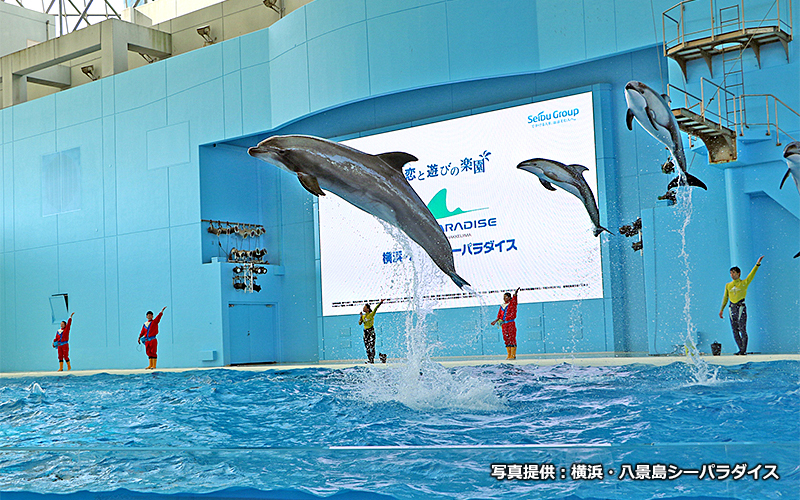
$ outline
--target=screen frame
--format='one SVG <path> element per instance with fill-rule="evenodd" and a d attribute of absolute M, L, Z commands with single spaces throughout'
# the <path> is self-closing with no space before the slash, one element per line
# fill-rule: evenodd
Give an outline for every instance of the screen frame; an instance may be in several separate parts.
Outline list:
<path fill-rule="evenodd" d="M 509 108 L 587 93 L 591 93 L 593 117 L 594 143 L 596 175 L 596 190 L 595 195 L 600 214 L 601 225 L 605 227 L 616 227 L 618 214 L 607 211 L 609 200 L 616 199 L 616 189 L 613 182 L 614 170 L 616 166 L 613 154 L 609 157 L 605 153 L 614 150 L 611 133 L 603 127 L 604 122 L 611 130 L 610 119 L 613 114 L 611 108 L 612 84 L 593 84 L 550 93 L 495 103 L 490 105 L 463 109 L 463 110 L 421 118 L 416 120 L 400 122 L 393 125 L 360 131 L 354 133 L 330 137 L 329 140 L 339 142 L 396 131 Z M 533 305 L 538 305 L 557 302 L 562 303 L 589 301 L 605 301 L 604 309 L 610 312 L 612 295 L 610 262 L 608 257 L 611 252 L 611 243 L 607 236 L 600 240 L 599 256 L 601 273 L 602 297 L 582 299 L 564 299 L 553 301 L 529 302 Z M 357 315 L 358 311 L 338 315 L 324 315 L 322 288 L 319 200 L 314 196 L 313 203 L 317 283 L 318 318 L 322 325 L 328 320 Z M 452 306 L 434 308 L 438 310 L 470 310 L 480 306 Z M 527 305 L 521 303 L 520 307 Z"/>

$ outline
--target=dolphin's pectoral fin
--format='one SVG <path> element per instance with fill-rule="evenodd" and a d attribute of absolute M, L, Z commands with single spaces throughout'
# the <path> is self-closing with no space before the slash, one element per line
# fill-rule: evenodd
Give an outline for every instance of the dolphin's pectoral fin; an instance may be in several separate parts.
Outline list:
<path fill-rule="evenodd" d="M 646 107 L 645 110 L 649 120 L 651 124 L 656 131 L 659 127 L 656 120 L 655 113 L 656 112 L 652 111 L 649 107 Z"/>
<path fill-rule="evenodd" d="M 410 154 L 402 152 L 389 152 L 375 155 L 391 167 L 397 170 L 401 173 L 403 173 L 403 166 L 409 162 L 418 161 L 418 158 Z"/>
<path fill-rule="evenodd" d="M 627 129 L 632 130 L 632 123 L 634 118 L 634 114 L 632 110 L 628 109 L 627 111 L 626 120 Z"/>
<path fill-rule="evenodd" d="M 662 98 L 669 104 L 671 104 L 671 97 L 666 94 L 661 94 Z"/>
<path fill-rule="evenodd" d="M 800 257 L 800 252 L 799 252 L 792 258 L 796 258 Z"/>
<path fill-rule="evenodd" d="M 324 191 L 320 187 L 317 180 L 314 176 L 302 172 L 298 172 L 297 175 L 300 182 L 303 187 L 312 194 L 316 196 L 325 196 Z"/>
<path fill-rule="evenodd" d="M 552 186 L 549 182 L 545 180 L 540 178 L 540 181 L 543 186 L 547 189 L 551 191 L 556 191 L 556 188 Z"/>
<path fill-rule="evenodd" d="M 781 190 L 785 182 L 789 176 L 791 172 L 790 168 L 789 170 L 788 168 L 787 171 L 782 180 L 780 184 L 779 190 L 780 188 Z"/>

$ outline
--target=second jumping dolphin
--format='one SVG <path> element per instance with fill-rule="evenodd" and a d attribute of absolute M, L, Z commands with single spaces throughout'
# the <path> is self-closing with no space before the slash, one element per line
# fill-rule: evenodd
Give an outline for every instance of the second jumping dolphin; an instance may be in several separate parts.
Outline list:
<path fill-rule="evenodd" d="M 594 235 L 598 236 L 602 231 L 611 232 L 600 225 L 599 211 L 593 194 L 583 175 L 588 168 L 581 165 L 566 165 L 557 161 L 540 158 L 526 160 L 516 167 L 527 171 L 539 177 L 541 184 L 548 190 L 555 191 L 554 184 L 579 198 L 586 209 L 594 227 Z"/>
<path fill-rule="evenodd" d="M 800 141 L 793 141 L 785 147 L 783 155 L 788 167 L 787 171 L 782 180 L 779 188 L 782 189 L 783 185 L 789 176 L 791 175 L 797 187 L 799 194 L 800 192 Z"/>
<path fill-rule="evenodd" d="M 272 136 L 247 151 L 250 155 L 268 162 L 297 175 L 302 186 L 315 196 L 325 196 L 323 188 L 334 193 L 358 208 L 398 228 L 423 248 L 437 266 L 460 288 L 469 284 L 456 273 L 452 248 L 437 221 L 406 179 L 402 169 L 406 163 L 417 160 L 415 156 L 402 152 L 390 152 L 377 155 L 368 154 L 338 143 L 315 137 L 299 135 Z"/>
<path fill-rule="evenodd" d="M 800 192 L 800 141 L 793 141 L 785 147 L 783 155 L 787 163 L 788 167 L 787 171 L 782 180 L 779 188 L 782 189 L 783 185 L 789 176 L 791 175 L 795 183 L 799 194 Z M 796 258 L 800 257 L 800 251 L 793 257 Z"/>

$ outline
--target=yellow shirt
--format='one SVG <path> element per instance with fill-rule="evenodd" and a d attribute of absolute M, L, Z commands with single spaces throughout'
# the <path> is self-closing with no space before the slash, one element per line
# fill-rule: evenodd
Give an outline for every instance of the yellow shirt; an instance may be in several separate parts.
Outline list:
<path fill-rule="evenodd" d="M 748 287 L 755 275 L 759 266 L 758 263 L 744 280 L 738 279 L 728 283 L 725 286 L 725 291 L 721 310 L 722 312 L 729 299 L 733 303 L 738 303 L 745 299 Z"/>
<path fill-rule="evenodd" d="M 380 305 L 380 302 L 371 312 L 361 315 L 361 319 L 363 322 L 363 327 L 365 330 L 374 327 L 374 318 L 377 311 Z"/>

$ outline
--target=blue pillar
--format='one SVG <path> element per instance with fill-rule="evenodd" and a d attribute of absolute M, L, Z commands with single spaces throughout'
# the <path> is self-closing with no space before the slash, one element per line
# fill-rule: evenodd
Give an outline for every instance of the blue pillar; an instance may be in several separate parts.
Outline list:
<path fill-rule="evenodd" d="M 751 195 L 745 192 L 745 168 L 729 168 L 725 170 L 725 179 L 730 251 L 730 267 L 737 266 L 741 269 L 743 277 L 749 273 L 755 263 L 751 211 Z M 760 297 L 747 295 L 748 315 L 747 330 L 749 338 L 748 351 L 757 352 L 762 351 L 763 335 L 760 316 L 763 312 L 762 303 Z M 725 311 L 726 322 L 728 312 Z"/>
<path fill-rule="evenodd" d="M 744 270 L 752 260 L 752 238 L 750 207 L 750 196 L 745 193 L 742 170 L 737 168 L 729 168 L 724 170 L 725 178 L 730 254 L 730 267 L 737 266 Z"/>

